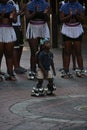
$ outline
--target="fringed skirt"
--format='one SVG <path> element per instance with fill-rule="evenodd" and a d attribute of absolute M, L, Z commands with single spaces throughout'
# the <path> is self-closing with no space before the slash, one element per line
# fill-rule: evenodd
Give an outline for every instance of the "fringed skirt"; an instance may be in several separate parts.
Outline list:
<path fill-rule="evenodd" d="M 14 30 L 12 26 L 4 26 L 0 25 L 0 42 L 3 43 L 1 42 L 5 43 L 14 42 L 16 41 L 16 35 Z"/>
<path fill-rule="evenodd" d="M 83 28 L 81 24 L 77 23 L 76 24 L 72 24 L 68 25 L 69 24 L 63 24 L 62 26 L 61 33 L 66 36 L 70 38 L 77 38 L 81 35 L 82 35 L 84 31 L 83 32 Z"/>
<path fill-rule="evenodd" d="M 50 34 L 48 26 L 46 22 L 42 21 L 30 21 L 30 23 L 28 25 L 26 33 L 26 38 L 28 39 L 41 37 L 39 38 L 50 38 Z"/>

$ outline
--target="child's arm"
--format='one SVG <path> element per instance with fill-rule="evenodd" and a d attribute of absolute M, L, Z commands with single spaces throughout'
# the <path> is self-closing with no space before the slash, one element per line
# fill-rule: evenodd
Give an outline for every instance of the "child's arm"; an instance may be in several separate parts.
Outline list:
<path fill-rule="evenodd" d="M 56 76 L 56 73 L 54 63 L 54 59 L 53 61 L 54 56 L 52 52 L 51 54 L 51 66 L 54 76 Z"/>
<path fill-rule="evenodd" d="M 56 76 L 56 70 L 55 72 L 54 62 L 52 61 L 51 65 L 54 76 Z"/>

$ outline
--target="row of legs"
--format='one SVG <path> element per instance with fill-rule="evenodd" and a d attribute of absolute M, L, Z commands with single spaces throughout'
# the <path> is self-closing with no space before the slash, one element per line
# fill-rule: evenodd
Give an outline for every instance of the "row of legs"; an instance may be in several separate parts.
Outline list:
<path fill-rule="evenodd" d="M 71 57 L 72 54 L 72 59 L 73 69 L 75 70 L 77 67 L 82 73 L 83 68 L 84 70 L 83 65 L 82 50 L 81 42 L 79 41 L 73 41 L 75 42 L 69 41 L 65 41 L 64 43 L 64 47 L 62 52 L 63 66 L 65 73 L 64 72 L 64 76 L 66 72 L 66 76 L 68 72 L 69 74 L 69 69 Z"/>
<path fill-rule="evenodd" d="M 20 61 L 22 53 L 23 47 L 22 45 L 20 48 L 16 48 L 15 50 L 14 45 L 16 43 L 0 43 L 0 70 L 1 68 L 1 64 L 3 56 L 4 54 L 7 68 L 7 74 L 11 76 L 13 78 L 14 78 L 13 67 L 14 69 L 19 67 L 20 65 Z"/>

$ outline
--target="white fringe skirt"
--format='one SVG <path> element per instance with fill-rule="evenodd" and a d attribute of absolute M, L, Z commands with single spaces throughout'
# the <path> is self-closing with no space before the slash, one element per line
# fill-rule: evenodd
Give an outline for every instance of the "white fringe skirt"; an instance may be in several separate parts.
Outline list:
<path fill-rule="evenodd" d="M 16 35 L 14 30 L 12 26 L 0 26 L 0 42 L 7 43 L 11 42 L 15 42 L 16 40 Z"/>
<path fill-rule="evenodd" d="M 77 24 L 77 26 L 72 24 L 70 25 L 68 25 L 64 23 L 62 26 L 61 32 L 62 34 L 71 38 L 77 38 L 84 32 L 83 29 L 82 25 L 81 24 Z"/>
<path fill-rule="evenodd" d="M 36 38 L 40 37 L 43 38 L 50 38 L 50 33 L 47 23 L 43 21 L 30 21 L 30 22 L 27 27 L 26 36 L 27 39 Z"/>

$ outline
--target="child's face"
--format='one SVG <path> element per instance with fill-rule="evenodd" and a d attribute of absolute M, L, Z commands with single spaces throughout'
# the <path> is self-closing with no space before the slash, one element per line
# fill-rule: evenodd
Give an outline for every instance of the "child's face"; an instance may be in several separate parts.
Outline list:
<path fill-rule="evenodd" d="M 50 43 L 49 42 L 45 42 L 44 47 L 49 50 L 50 48 Z"/>

